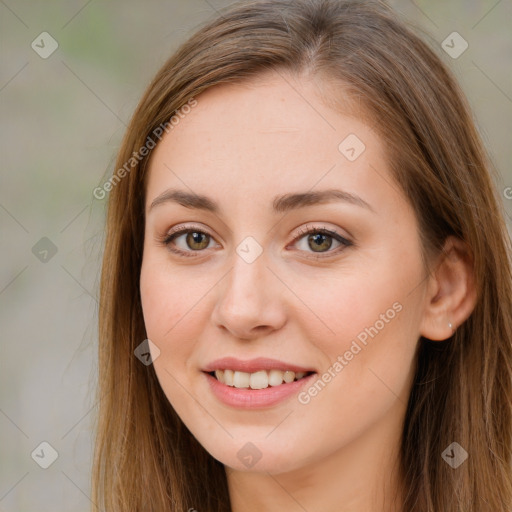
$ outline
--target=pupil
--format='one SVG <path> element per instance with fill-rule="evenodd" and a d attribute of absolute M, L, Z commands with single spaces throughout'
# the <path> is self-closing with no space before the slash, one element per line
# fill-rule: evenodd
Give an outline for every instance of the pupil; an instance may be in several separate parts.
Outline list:
<path fill-rule="evenodd" d="M 189 247 L 196 249 L 201 249 L 207 246 L 208 244 L 206 238 L 207 236 L 206 234 L 197 232 L 191 232 L 188 236 Z M 203 236 L 204 238 L 205 239 L 201 240 Z M 206 244 L 205 245 L 205 241 L 206 239 Z"/>
<path fill-rule="evenodd" d="M 327 235 L 320 233 L 313 235 L 309 238 L 314 240 L 314 246 L 311 248 L 316 252 L 321 252 L 317 250 L 318 248 L 322 249 L 329 249 L 331 245 L 331 241 L 329 240 Z M 328 244 L 325 244 L 325 243 L 327 239 Z M 322 248 L 322 244 L 324 245 Z"/>

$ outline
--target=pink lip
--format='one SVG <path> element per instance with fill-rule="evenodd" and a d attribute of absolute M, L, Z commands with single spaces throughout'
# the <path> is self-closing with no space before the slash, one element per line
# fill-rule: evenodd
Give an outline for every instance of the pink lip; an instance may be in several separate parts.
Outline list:
<path fill-rule="evenodd" d="M 307 368 L 273 359 L 263 358 L 262 357 L 249 360 L 242 360 L 232 357 L 225 357 L 216 360 L 207 365 L 202 371 L 211 372 L 217 370 L 223 370 L 228 369 L 236 371 L 241 371 L 249 373 L 253 373 L 262 370 L 270 370 L 274 369 L 284 371 L 288 370 L 296 372 L 314 372 L 315 370 L 311 368 Z"/>
<path fill-rule="evenodd" d="M 204 374 L 213 393 L 220 401 L 229 406 L 245 409 L 258 409 L 267 408 L 275 405 L 298 393 L 301 388 L 311 381 L 316 374 L 314 373 L 299 380 L 288 383 L 284 383 L 278 386 L 257 390 L 253 390 L 249 388 L 237 388 L 225 385 L 212 376 L 208 372 Z M 233 367 L 230 365 L 225 367 L 232 369 Z M 222 369 L 222 365 L 216 367 Z M 261 365 L 257 368 L 262 369 Z"/>

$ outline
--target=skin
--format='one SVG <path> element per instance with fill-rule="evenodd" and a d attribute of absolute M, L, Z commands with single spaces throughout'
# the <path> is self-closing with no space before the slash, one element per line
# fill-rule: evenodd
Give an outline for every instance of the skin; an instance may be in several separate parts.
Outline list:
<path fill-rule="evenodd" d="M 197 96 L 198 105 L 156 146 L 147 180 L 145 237 L 140 289 L 148 338 L 161 350 L 153 365 L 166 396 L 187 427 L 210 454 L 226 466 L 233 511 L 339 511 L 397 510 L 391 498 L 400 496 L 400 478 L 396 470 L 401 429 L 413 375 L 413 361 L 420 334 L 436 341 L 450 337 L 449 321 L 456 327 L 469 316 L 475 300 L 466 252 L 462 244 L 451 238 L 429 275 L 424 265 L 417 222 L 413 209 L 391 177 L 380 138 L 360 116 L 333 110 L 321 99 L 325 91 L 320 80 L 271 72 L 247 83 L 217 86 Z M 372 326 L 397 302 L 402 308 L 307 405 L 299 402 L 297 395 L 264 410 L 241 410 L 224 405 L 212 394 L 201 369 L 216 358 L 233 355 L 241 359 L 268 357 L 312 368 L 322 375 L 366 328 Z M 271 209 L 274 196 L 334 188 L 362 197 L 371 208 L 340 201 L 312 205 L 276 215 Z M 221 211 L 216 214 L 167 201 L 151 208 L 152 201 L 169 188 L 206 195 L 219 204 Z M 183 234 L 170 245 L 193 253 L 192 257 L 176 255 L 162 241 L 173 227 L 180 225 L 207 233 L 206 248 L 194 251 Z M 333 229 L 354 244 L 345 248 L 330 237 L 318 254 L 303 233 L 306 227 Z M 358 158 L 350 162 L 337 147 L 350 134 L 355 134 L 367 147 Z M 253 263 L 246 263 L 235 250 L 248 235 L 256 239 L 263 252 Z M 236 455 L 250 441 L 261 452 L 261 459 L 249 469 Z"/>

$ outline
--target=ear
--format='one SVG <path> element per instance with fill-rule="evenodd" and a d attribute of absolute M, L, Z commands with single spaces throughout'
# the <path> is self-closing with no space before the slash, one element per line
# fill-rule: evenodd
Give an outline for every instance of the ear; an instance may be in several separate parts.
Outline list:
<path fill-rule="evenodd" d="M 477 296 L 474 280 L 472 256 L 465 243 L 456 237 L 451 236 L 446 239 L 445 244 L 429 276 L 423 316 L 420 326 L 420 334 L 426 338 L 437 341 L 448 339 L 455 331 L 470 315 L 475 307 Z"/>

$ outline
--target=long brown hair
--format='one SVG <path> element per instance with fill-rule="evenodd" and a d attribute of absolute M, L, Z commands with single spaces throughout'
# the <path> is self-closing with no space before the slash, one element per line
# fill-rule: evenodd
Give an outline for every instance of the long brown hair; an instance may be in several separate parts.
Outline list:
<path fill-rule="evenodd" d="M 339 83 L 361 102 L 386 145 L 392 174 L 416 212 L 426 255 L 437 254 L 450 234 L 464 241 L 471 250 L 478 299 L 471 316 L 447 342 L 419 339 L 416 371 L 403 429 L 400 460 L 405 512 L 510 512 L 512 508 L 512 284 L 509 238 L 493 180 L 492 170 L 462 93 L 441 59 L 383 4 L 377 1 L 321 0 L 264 0 L 238 3 L 223 11 L 186 41 L 156 74 L 135 111 L 117 158 L 115 181 L 111 179 L 100 295 L 99 350 L 99 413 L 93 477 L 93 502 L 109 512 L 186 511 L 193 507 L 206 512 L 230 511 L 227 483 L 223 465 L 208 454 L 185 427 L 162 392 L 152 366 L 144 366 L 134 355 L 135 348 L 146 338 L 139 292 L 139 279 L 143 247 L 145 182 L 151 149 L 141 158 L 141 150 L 183 105 L 207 89 L 226 83 L 240 83 L 268 70 L 321 77 L 333 84 Z M 453 470 L 440 455 L 453 442 L 459 443 L 469 455 L 465 463 Z"/>

